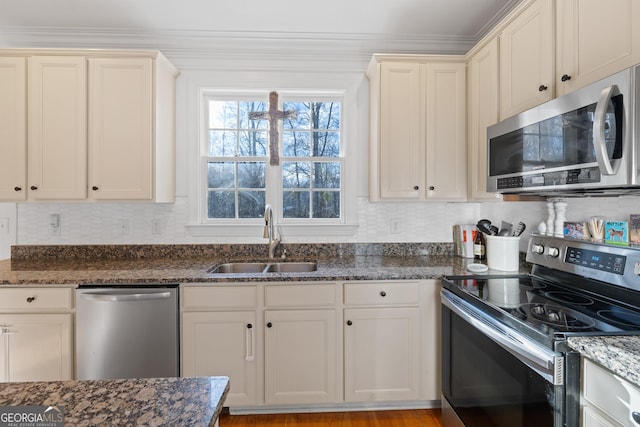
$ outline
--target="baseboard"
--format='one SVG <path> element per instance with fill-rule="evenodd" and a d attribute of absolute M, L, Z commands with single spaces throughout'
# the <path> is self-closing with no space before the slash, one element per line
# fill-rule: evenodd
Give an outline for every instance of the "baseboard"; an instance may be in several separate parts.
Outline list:
<path fill-rule="evenodd" d="M 388 410 L 427 409 L 441 408 L 441 400 L 434 400 L 432 401 L 405 401 L 373 402 L 361 402 L 339 403 L 315 405 L 279 405 L 259 406 L 237 407 L 229 408 L 229 414 L 234 415 L 261 414 L 300 413 L 327 412 L 342 412 L 365 411 Z"/>

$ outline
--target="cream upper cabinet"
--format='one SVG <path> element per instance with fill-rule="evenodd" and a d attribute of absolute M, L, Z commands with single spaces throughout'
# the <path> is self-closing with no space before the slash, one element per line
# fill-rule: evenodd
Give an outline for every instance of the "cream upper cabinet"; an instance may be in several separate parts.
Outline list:
<path fill-rule="evenodd" d="M 373 55 L 367 74 L 370 85 L 370 175 L 369 196 L 371 201 L 406 200 L 422 201 L 427 200 L 466 200 L 465 152 L 465 70 L 463 61 L 457 57 L 414 55 Z"/>
<path fill-rule="evenodd" d="M 377 69 L 370 76 L 370 109 L 371 113 L 370 122 L 372 143 L 370 157 L 373 162 L 370 166 L 370 199 L 375 200 L 400 199 L 419 200 L 425 165 L 422 159 L 424 154 L 419 125 L 421 117 L 420 108 L 420 64 L 399 62 L 383 62 L 376 65 Z"/>
<path fill-rule="evenodd" d="M 125 51 L 34 49 L 11 49 L 0 51 L 0 136 L 0 201 L 43 200 L 130 200 L 162 202 L 173 202 L 175 197 L 175 82 L 178 72 L 161 53 L 154 51 Z"/>
<path fill-rule="evenodd" d="M 498 36 L 500 56 L 500 119 L 506 118 L 549 100 L 554 97 L 554 49 L 553 26 L 553 0 L 536 0 L 511 21 L 506 26 Z"/>
<path fill-rule="evenodd" d="M 27 156 L 28 192 L 28 200 L 51 200 L 55 199 L 76 200 L 86 199 L 87 192 L 87 70 L 85 57 L 63 56 L 33 56 L 28 59 L 28 152 Z"/>
<path fill-rule="evenodd" d="M 26 76 L 26 58 L 20 57 L 0 57 L 0 201 L 13 200 L 25 200 L 27 192 L 26 181 L 27 130 L 26 126 L 26 99 L 27 95 Z"/>
<path fill-rule="evenodd" d="M 176 70 L 160 55 L 156 60 L 149 57 L 119 58 L 89 58 L 89 135 L 88 139 L 89 153 L 89 198 L 97 200 L 153 200 L 157 202 L 174 202 L 175 192 L 175 85 Z"/>
<path fill-rule="evenodd" d="M 500 194 L 486 192 L 486 185 L 488 173 L 487 142 L 487 127 L 498 122 L 499 116 L 498 96 L 499 92 L 499 62 L 498 41 L 494 38 L 489 43 L 473 54 L 468 63 L 468 144 L 467 148 L 468 156 L 468 197 L 470 201 L 496 200 L 500 198 Z"/>
<path fill-rule="evenodd" d="M 421 66 L 423 86 L 426 92 L 423 96 L 425 105 L 424 112 L 424 127 L 426 146 L 426 167 L 425 198 L 429 200 L 456 201 L 466 201 L 467 179 L 465 163 L 466 155 L 466 92 L 465 63 L 457 63 L 428 63 Z"/>
<path fill-rule="evenodd" d="M 150 58 L 94 58 L 89 60 L 89 130 L 90 196 L 96 199 L 152 199 L 151 179 L 152 147 L 152 62 Z"/>
<path fill-rule="evenodd" d="M 640 62 L 640 3 L 636 0 L 609 0 L 605 2 L 598 0 L 563 0 L 556 2 L 556 80 L 557 95 L 562 95 L 624 69 Z"/>

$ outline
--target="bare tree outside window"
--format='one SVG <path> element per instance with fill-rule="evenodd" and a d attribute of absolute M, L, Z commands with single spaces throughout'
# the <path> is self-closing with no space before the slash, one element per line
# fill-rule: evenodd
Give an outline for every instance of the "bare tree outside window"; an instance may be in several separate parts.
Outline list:
<path fill-rule="evenodd" d="M 279 144 L 282 162 L 279 166 L 269 166 L 269 131 L 267 121 L 250 119 L 250 113 L 266 111 L 269 106 L 267 101 L 221 100 L 210 97 L 206 100 L 207 116 L 206 173 L 207 181 L 206 213 L 209 220 L 228 219 L 261 218 L 264 213 L 265 203 L 275 203 L 267 200 L 267 184 L 271 168 L 275 168 L 282 199 L 282 218 L 301 219 L 341 219 L 342 179 L 341 103 L 336 101 L 284 101 L 282 110 L 298 112 L 295 117 L 288 117 L 283 120 Z"/>

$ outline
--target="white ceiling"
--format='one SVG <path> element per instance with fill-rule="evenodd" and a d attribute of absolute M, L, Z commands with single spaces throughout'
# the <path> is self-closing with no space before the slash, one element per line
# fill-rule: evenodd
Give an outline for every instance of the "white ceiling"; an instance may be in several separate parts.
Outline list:
<path fill-rule="evenodd" d="M 246 50 L 251 52 L 268 42 L 270 53 L 277 52 L 277 45 L 283 46 L 283 52 L 303 42 L 318 49 L 323 45 L 328 50 L 344 50 L 367 56 L 374 52 L 423 53 L 464 53 L 520 0 L 297 0 L 164 0 L 0 0 L 0 47 L 127 47 L 161 49 L 168 55 L 183 56 Z"/>

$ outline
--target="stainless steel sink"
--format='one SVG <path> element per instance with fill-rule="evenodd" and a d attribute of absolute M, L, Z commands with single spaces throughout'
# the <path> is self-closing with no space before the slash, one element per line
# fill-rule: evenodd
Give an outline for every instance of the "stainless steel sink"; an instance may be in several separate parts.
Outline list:
<path fill-rule="evenodd" d="M 280 262 L 268 265 L 264 272 L 275 272 L 279 273 L 290 272 L 311 272 L 317 270 L 317 263 L 313 262 Z"/>
<path fill-rule="evenodd" d="M 272 263 L 252 262 L 234 262 L 230 263 L 224 263 L 216 266 L 209 270 L 209 273 L 217 274 L 240 273 L 274 273 L 297 272 L 311 272 L 317 270 L 317 263 L 313 262 L 276 262 Z"/>
<path fill-rule="evenodd" d="M 221 274 L 228 273 L 260 273 L 264 271 L 268 264 L 264 263 L 248 262 L 235 262 L 231 263 L 226 263 L 218 265 L 208 271 L 211 273 Z"/>

